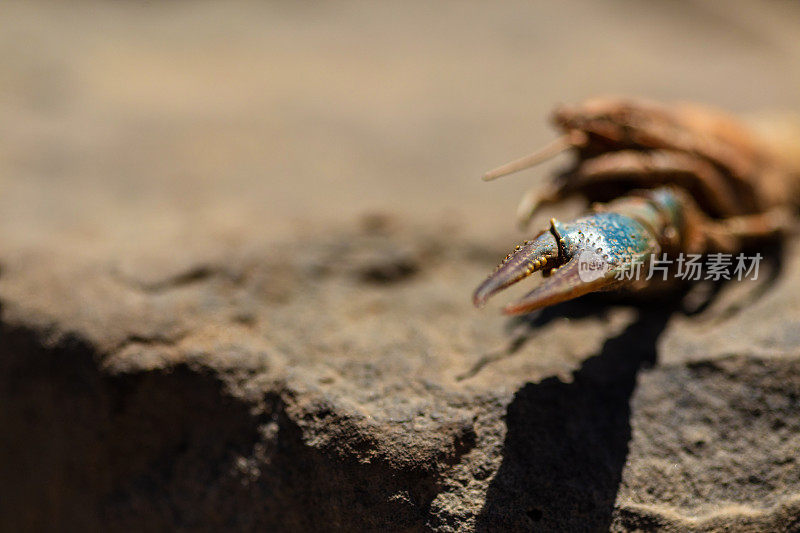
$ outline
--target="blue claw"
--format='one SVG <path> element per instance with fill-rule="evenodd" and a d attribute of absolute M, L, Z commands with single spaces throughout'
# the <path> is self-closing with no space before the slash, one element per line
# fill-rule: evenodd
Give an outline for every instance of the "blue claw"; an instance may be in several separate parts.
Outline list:
<path fill-rule="evenodd" d="M 520 300 L 504 308 L 504 313 L 513 315 L 525 313 L 578 297 L 587 293 L 616 288 L 625 282 L 620 274 L 634 262 L 643 262 L 652 254 L 660 252 L 661 248 L 657 236 L 669 221 L 664 219 L 664 213 L 652 203 L 639 197 L 615 204 L 615 210 L 595 213 L 565 225 L 551 219 L 551 228 L 534 240 L 518 246 L 476 290 L 473 299 L 476 306 L 483 305 L 491 295 L 539 270 L 552 274 L 539 286 Z"/>

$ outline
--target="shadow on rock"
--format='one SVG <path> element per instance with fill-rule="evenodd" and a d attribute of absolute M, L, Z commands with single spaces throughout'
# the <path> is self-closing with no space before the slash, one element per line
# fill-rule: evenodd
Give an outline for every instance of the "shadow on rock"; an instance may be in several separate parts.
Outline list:
<path fill-rule="evenodd" d="M 478 518 L 477 526 L 480 531 L 599 531 L 608 529 L 631 435 L 629 403 L 639 369 L 655 362 L 657 341 L 675 306 L 654 311 L 641 309 L 639 318 L 620 335 L 607 341 L 600 354 L 586 360 L 580 369 L 574 373 L 572 383 L 565 383 L 556 378 L 549 378 L 535 384 L 529 383 L 517 392 L 507 411 L 507 434 L 503 454 L 503 461 L 488 490 L 485 504 Z"/>

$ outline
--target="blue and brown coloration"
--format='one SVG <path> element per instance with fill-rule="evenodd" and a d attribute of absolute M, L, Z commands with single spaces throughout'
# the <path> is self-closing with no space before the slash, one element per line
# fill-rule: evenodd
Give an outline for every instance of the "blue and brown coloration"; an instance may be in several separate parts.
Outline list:
<path fill-rule="evenodd" d="M 520 221 L 525 224 L 539 207 L 576 196 L 594 204 L 593 213 L 566 224 L 551 218 L 550 229 L 518 246 L 476 290 L 472 301 L 481 307 L 491 295 L 541 270 L 547 280 L 522 299 L 504 309 L 507 314 L 521 314 L 590 293 L 633 284 L 618 273 L 633 261 L 646 261 L 652 254 L 734 252 L 747 245 L 782 235 L 791 225 L 796 207 L 800 202 L 800 175 L 758 142 L 745 128 L 723 114 L 689 105 L 666 107 L 646 102 L 615 99 L 597 99 L 575 108 L 560 108 L 554 115 L 555 122 L 566 134 L 540 152 L 508 164 L 487 174 L 484 179 L 492 179 L 533 165 L 564 150 L 574 149 L 579 157 L 574 166 L 538 191 L 528 192 L 519 209 Z M 590 278 L 580 275 L 584 253 L 601 258 L 605 270 Z"/>

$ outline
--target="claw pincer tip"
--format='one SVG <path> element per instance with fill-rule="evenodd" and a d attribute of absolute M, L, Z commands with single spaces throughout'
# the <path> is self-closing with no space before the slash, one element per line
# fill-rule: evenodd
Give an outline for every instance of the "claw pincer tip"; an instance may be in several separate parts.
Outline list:
<path fill-rule="evenodd" d="M 476 290 L 473 295 L 473 302 L 478 307 L 482 306 L 495 293 L 529 276 L 533 273 L 546 267 L 553 268 L 559 256 L 558 242 L 552 233 L 545 232 L 532 241 L 528 241 L 516 247 L 514 251 L 509 254 L 497 268 Z"/>

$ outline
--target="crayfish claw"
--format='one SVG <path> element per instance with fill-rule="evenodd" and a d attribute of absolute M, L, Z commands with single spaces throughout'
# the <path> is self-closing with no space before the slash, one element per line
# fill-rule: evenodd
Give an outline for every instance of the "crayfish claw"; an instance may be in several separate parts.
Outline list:
<path fill-rule="evenodd" d="M 588 293 L 612 289 L 622 285 L 633 278 L 622 275 L 630 265 L 642 262 L 652 254 L 660 252 L 661 246 L 653 230 L 653 224 L 643 222 L 659 216 L 651 204 L 638 198 L 619 203 L 614 211 L 597 212 L 568 224 L 561 224 L 553 218 L 550 230 L 516 248 L 474 293 L 473 299 L 476 306 L 482 306 L 491 295 L 539 270 L 548 275 L 542 284 L 520 300 L 504 308 L 505 314 L 521 314 L 578 297 Z"/>

